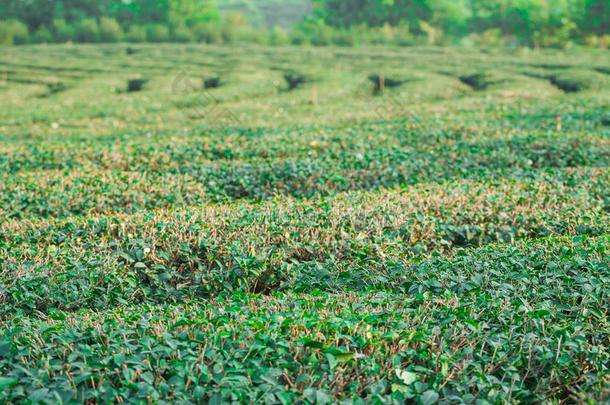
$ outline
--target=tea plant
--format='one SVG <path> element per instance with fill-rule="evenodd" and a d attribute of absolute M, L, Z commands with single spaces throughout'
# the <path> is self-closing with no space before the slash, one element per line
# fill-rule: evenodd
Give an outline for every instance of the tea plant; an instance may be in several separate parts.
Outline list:
<path fill-rule="evenodd" d="M 266 403 L 270 404 L 601 403 L 610 400 L 610 152 L 608 54 L 602 51 L 461 50 L 431 47 L 358 49 L 173 45 L 55 45 L 6 48 L 0 54 L 0 349 L 0 403 Z M 146 76 L 146 86 L 125 92 L 125 82 Z M 175 91 L 179 79 L 199 84 Z M 291 87 L 286 72 L 304 80 Z"/>

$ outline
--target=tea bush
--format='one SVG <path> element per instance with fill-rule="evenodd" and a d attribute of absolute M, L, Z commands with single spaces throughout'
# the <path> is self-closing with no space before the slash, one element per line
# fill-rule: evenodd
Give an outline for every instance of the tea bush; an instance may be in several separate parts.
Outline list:
<path fill-rule="evenodd" d="M 610 398 L 610 172 L 608 52 L 598 51 L 461 50 L 433 47 L 277 48 L 248 44 L 217 45 L 202 24 L 192 32 L 210 44 L 27 45 L 0 54 L 0 332 L 0 403 L 267 403 L 271 404 L 386 403 L 606 403 Z M 144 41 L 145 28 L 132 26 L 125 36 L 132 42 Z M 288 92 L 285 73 L 308 79 Z M 133 78 L 147 78 L 138 91 L 124 91 Z M 52 30 L 55 36 L 70 26 L 56 20 Z M 221 87 L 203 85 L 221 77 Z M 236 42 L 243 32 L 227 32 Z M 399 35 L 379 27 L 380 35 Z"/>

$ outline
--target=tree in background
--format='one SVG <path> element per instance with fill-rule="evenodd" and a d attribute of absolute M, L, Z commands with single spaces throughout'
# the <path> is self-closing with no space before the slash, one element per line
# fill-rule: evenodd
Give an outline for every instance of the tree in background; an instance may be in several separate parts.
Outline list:
<path fill-rule="evenodd" d="M 28 27 L 19 20 L 12 19 L 7 21 L 0 21 L 0 45 L 25 44 L 29 42 Z"/>
<path fill-rule="evenodd" d="M 600 38 L 601 40 L 600 46 L 604 48 L 610 45 L 610 7 L 607 0 L 583 0 L 584 4 L 582 8 L 584 12 L 579 22 L 579 26 L 585 31 Z"/>
<path fill-rule="evenodd" d="M 220 15 L 216 3 L 212 0 L 169 0 L 168 22 L 172 24 L 185 24 L 188 26 L 192 26 L 199 23 L 204 23 L 212 21 L 219 21 Z"/>
<path fill-rule="evenodd" d="M 392 25 L 396 25 L 401 21 L 408 21 L 429 20 L 431 17 L 431 9 L 428 1 L 424 0 L 316 0 L 314 3 L 315 15 L 329 25 L 347 28 L 355 25 L 364 23 L 371 27 L 378 26 L 388 23 Z"/>
<path fill-rule="evenodd" d="M 4 19 L 18 19 L 27 25 L 31 31 L 44 24 L 49 26 L 54 17 L 55 9 L 55 5 L 53 1 L 33 0 L 28 1 L 20 0 L 0 0 L 0 15 Z"/>
<path fill-rule="evenodd" d="M 100 34 L 98 22 L 95 18 L 86 18 L 81 20 L 76 24 L 75 37 L 76 41 L 81 42 L 99 42 L 100 38 Z"/>
<path fill-rule="evenodd" d="M 322 45 L 334 44 L 348 46 L 364 43 L 385 43 L 397 45 L 416 43 L 442 44 L 456 42 L 495 46 L 505 44 L 524 45 L 536 47 L 567 47 L 577 42 L 605 48 L 610 40 L 610 8 L 607 0 L 315 0 L 311 3 L 307 0 L 223 0 L 220 10 L 216 0 L 0 0 L 3 43 L 29 42 L 27 36 L 36 34 L 35 42 L 46 42 L 50 33 L 55 41 L 69 40 L 114 42 L 124 38 L 130 41 L 196 41 L 215 42 L 245 41 L 283 44 L 288 38 L 292 43 Z M 286 36 L 273 25 L 284 26 L 304 14 L 306 10 L 314 10 Z M 25 37 L 19 20 L 27 25 Z"/>
<path fill-rule="evenodd" d="M 130 26 L 133 24 L 141 25 L 151 23 L 167 23 L 170 10 L 169 1 L 143 0 L 134 0 L 128 2 L 113 0 L 109 7 L 110 15 L 116 18 L 119 22 L 125 26 Z"/>
<path fill-rule="evenodd" d="M 123 36 L 123 31 L 121 27 L 117 21 L 113 18 L 105 17 L 101 17 L 99 22 L 100 40 L 103 42 L 117 42 L 121 40 Z"/>
<path fill-rule="evenodd" d="M 345 29 L 363 24 L 373 27 L 388 24 L 395 26 L 400 22 L 407 22 L 414 34 L 424 34 L 435 43 L 443 34 L 455 38 L 463 37 L 473 33 L 483 33 L 488 36 L 493 31 L 520 44 L 536 46 L 562 46 L 570 43 L 571 39 L 588 35 L 607 36 L 610 29 L 610 8 L 607 0 L 316 0 L 314 16 L 328 25 Z"/>
<path fill-rule="evenodd" d="M 114 18 L 123 26 L 127 27 L 132 24 L 160 23 L 164 24 L 179 23 L 193 24 L 197 22 L 215 20 L 219 20 L 219 12 L 214 0 L 62 0 L 57 1 L 45 0 L 0 0 L 0 15 L 21 20 L 33 31 L 43 25 L 51 26 L 54 19 L 62 19 L 69 23 L 75 23 L 87 18 L 94 18 L 98 20 L 103 17 Z"/>

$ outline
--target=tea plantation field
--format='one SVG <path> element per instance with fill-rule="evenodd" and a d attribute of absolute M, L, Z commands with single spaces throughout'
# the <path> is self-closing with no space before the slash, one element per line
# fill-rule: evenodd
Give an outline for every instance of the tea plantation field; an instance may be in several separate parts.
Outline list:
<path fill-rule="evenodd" d="M 605 403 L 610 397 L 610 53 L 601 51 L 470 50 L 443 48 L 271 48 L 251 46 L 115 45 L 0 47 L 0 403 L 62 403 L 408 404 Z"/>

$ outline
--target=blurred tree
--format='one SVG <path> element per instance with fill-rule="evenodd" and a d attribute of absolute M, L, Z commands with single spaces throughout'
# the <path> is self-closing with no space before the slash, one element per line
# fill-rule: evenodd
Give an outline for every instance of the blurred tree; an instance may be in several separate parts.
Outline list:
<path fill-rule="evenodd" d="M 117 21 L 113 18 L 106 17 L 102 17 L 99 24 L 100 40 L 103 42 L 117 42 L 121 40 L 123 36 L 123 31 L 121 27 Z"/>
<path fill-rule="evenodd" d="M 607 0 L 312 0 L 314 12 L 291 34 L 292 42 L 322 44 L 336 42 L 354 44 L 352 27 L 371 27 L 370 35 L 382 41 L 396 41 L 396 34 L 387 35 L 394 27 L 401 26 L 401 36 L 408 39 L 412 35 L 426 35 L 432 44 L 473 34 L 479 38 L 501 37 L 507 41 L 491 41 L 495 43 L 511 43 L 535 46 L 568 46 L 575 38 L 586 44 L 597 43 L 604 47 L 610 39 L 610 7 Z M 233 17 L 234 13 L 227 14 L 221 19 L 216 0 L 0 0 L 0 20 L 19 20 L 25 23 L 32 34 L 42 27 L 48 27 L 57 40 L 74 39 L 77 31 L 79 38 L 95 38 L 93 19 L 104 32 L 103 40 L 116 40 L 122 31 L 129 33 L 128 38 L 133 41 L 142 37 L 142 26 L 150 33 L 152 24 L 165 25 L 175 40 L 188 41 L 195 38 L 213 42 L 222 35 L 227 42 L 250 35 L 258 41 L 263 30 L 257 31 L 244 22 Z M 261 19 L 263 8 L 268 16 L 281 2 L 301 4 L 303 0 L 226 0 L 222 7 L 244 7 L 247 12 Z M 269 41 L 282 43 L 287 40 L 275 29 Z M 121 30 L 108 20 L 102 22 L 102 18 L 114 19 L 119 23 Z M 43 28 L 37 37 L 48 37 Z M 165 31 L 156 26 L 153 31 Z"/>
<path fill-rule="evenodd" d="M 580 28 L 584 31 L 593 33 L 600 36 L 610 34 L 610 5 L 608 0 L 586 0 L 583 8 L 580 9 L 584 11 Z"/>
<path fill-rule="evenodd" d="M 458 35 L 468 33 L 468 22 L 472 15 L 469 0 L 428 0 L 428 6 L 432 15 L 431 22 L 432 26 L 438 27 L 443 29 L 448 33 L 452 35 Z"/>
<path fill-rule="evenodd" d="M 152 23 L 175 23 L 182 22 L 188 24 L 219 19 L 218 9 L 214 0 L 56 0 L 0 0 L 0 15 L 6 18 L 10 17 L 19 19 L 28 25 L 31 31 L 43 25 L 51 26 L 53 19 L 65 19 L 68 23 L 77 22 L 86 18 L 93 18 L 98 19 L 102 17 L 116 18 L 122 25 Z"/>
<path fill-rule="evenodd" d="M 173 24 L 177 24 L 184 23 L 190 26 L 194 25 L 198 23 L 214 21 L 218 21 L 220 16 L 217 6 L 213 0 L 169 0 L 169 8 L 168 21 Z"/>
<path fill-rule="evenodd" d="M 46 24 L 50 25 L 55 11 L 55 2 L 51 0 L 0 0 L 0 15 L 2 19 L 17 18 L 26 24 L 31 30 L 37 28 L 42 24 Z"/>
<path fill-rule="evenodd" d="M 119 22 L 125 26 L 129 26 L 133 24 L 162 23 L 168 22 L 169 18 L 170 6 L 168 0 L 133 0 L 129 1 L 123 0 L 112 0 L 109 8 L 111 16 L 115 17 Z"/>

